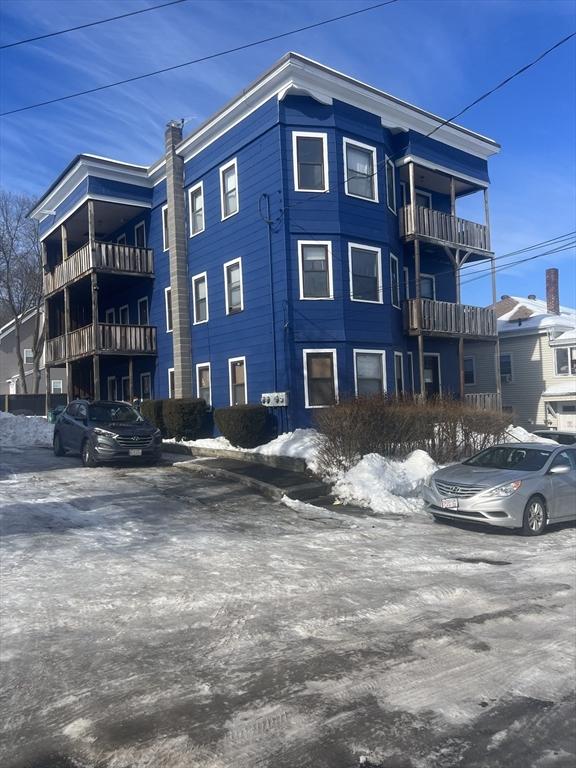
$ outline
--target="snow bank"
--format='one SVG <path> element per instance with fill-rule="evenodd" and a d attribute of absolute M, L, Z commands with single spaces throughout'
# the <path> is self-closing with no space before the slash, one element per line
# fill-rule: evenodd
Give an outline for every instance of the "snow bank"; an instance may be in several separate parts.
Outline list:
<path fill-rule="evenodd" d="M 16 415 L 0 412 L 0 445 L 9 446 L 27 447 L 38 446 L 51 446 L 53 437 L 53 425 L 47 422 L 45 417 L 37 416 L 28 416 Z"/>
<path fill-rule="evenodd" d="M 558 444 L 554 440 L 547 438 L 541 437 L 529 432 L 521 427 L 513 427 L 512 425 L 506 429 L 507 441 L 512 442 L 516 441 L 529 443 L 532 442 L 537 443 Z"/>
<path fill-rule="evenodd" d="M 423 509 L 423 503 L 419 496 L 420 487 L 439 467 L 425 451 L 416 450 L 403 461 L 387 459 L 378 454 L 369 454 L 348 471 L 341 474 L 334 487 L 334 492 L 342 501 L 370 508 L 377 512 L 402 514 L 415 512 Z"/>

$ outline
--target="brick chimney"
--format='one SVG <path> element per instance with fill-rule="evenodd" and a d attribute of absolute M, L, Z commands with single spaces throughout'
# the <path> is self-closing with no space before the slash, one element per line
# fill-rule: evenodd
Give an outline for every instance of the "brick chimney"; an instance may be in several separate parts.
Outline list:
<path fill-rule="evenodd" d="M 549 314 L 560 315 L 559 296 L 558 268 L 550 268 L 546 270 L 546 291 L 547 311 Z"/>

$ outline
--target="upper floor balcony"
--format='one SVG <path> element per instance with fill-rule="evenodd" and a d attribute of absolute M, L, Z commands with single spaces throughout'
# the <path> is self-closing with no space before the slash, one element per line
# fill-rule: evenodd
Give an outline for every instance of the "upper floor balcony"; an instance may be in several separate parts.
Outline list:
<path fill-rule="evenodd" d="M 409 299 L 404 302 L 404 325 L 406 333 L 410 335 L 424 335 L 436 337 L 450 337 L 457 338 L 462 336 L 468 339 L 496 339 L 497 335 L 496 315 L 493 309 L 423 298 Z"/>
<path fill-rule="evenodd" d="M 148 248 L 99 241 L 95 241 L 91 244 L 87 243 L 44 274 L 44 294 L 48 296 L 95 270 L 127 275 L 154 277 L 153 250 Z"/>
<path fill-rule="evenodd" d="M 99 323 L 95 325 L 89 324 L 62 335 L 47 340 L 45 350 L 46 363 L 51 365 L 96 354 L 111 355 L 153 355 L 157 354 L 156 331 L 156 326 L 138 325 L 125 325 L 105 323 Z"/>
<path fill-rule="evenodd" d="M 400 237 L 408 241 L 417 238 L 423 240 L 454 246 L 477 252 L 490 252 L 488 226 L 454 216 L 450 214 L 415 204 L 408 204 L 400 208 L 399 215 Z"/>

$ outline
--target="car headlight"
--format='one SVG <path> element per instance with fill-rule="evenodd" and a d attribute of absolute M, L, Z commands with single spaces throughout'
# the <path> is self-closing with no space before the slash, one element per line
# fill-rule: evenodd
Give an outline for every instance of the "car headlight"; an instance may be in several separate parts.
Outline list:
<path fill-rule="evenodd" d="M 93 430 L 96 435 L 104 436 L 110 438 L 116 438 L 117 434 L 105 429 L 95 427 Z"/>
<path fill-rule="evenodd" d="M 495 497 L 499 498 L 511 496 L 514 493 L 521 487 L 521 481 L 517 480 L 494 488 L 486 491 L 484 495 L 490 497 Z"/>

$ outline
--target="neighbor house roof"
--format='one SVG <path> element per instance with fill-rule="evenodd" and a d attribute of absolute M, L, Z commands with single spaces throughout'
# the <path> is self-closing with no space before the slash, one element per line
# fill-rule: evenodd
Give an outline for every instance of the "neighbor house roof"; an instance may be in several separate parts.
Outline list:
<path fill-rule="evenodd" d="M 561 306 L 559 315 L 548 312 L 546 300 L 508 296 L 500 303 L 506 311 L 498 316 L 497 324 L 499 334 L 511 334 L 516 335 L 520 334 L 539 333 L 555 330 L 563 335 L 576 333 L 576 309 L 569 307 Z M 557 336 L 555 342 L 561 337 Z"/>
<path fill-rule="evenodd" d="M 15 328 L 15 320 L 14 318 L 0 328 L 0 339 L 2 339 L 6 336 L 13 332 Z M 36 312 L 36 308 L 31 308 L 19 316 L 21 323 L 25 322 L 32 317 Z M 43 308 L 39 311 L 43 312 Z"/>

